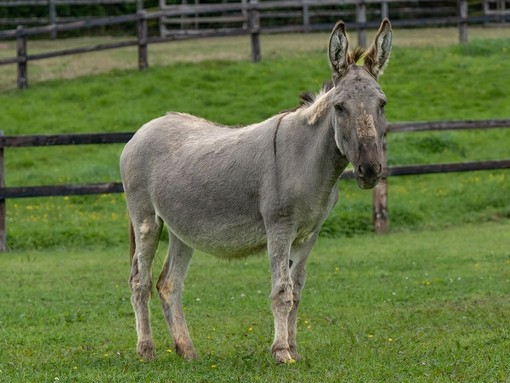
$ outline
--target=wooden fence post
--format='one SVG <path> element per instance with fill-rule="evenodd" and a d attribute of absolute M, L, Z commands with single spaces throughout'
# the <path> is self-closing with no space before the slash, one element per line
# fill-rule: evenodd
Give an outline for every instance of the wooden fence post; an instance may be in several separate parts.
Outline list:
<path fill-rule="evenodd" d="M 138 17 L 137 24 L 137 28 L 138 50 L 138 66 L 139 70 L 143 70 L 148 68 L 148 60 L 147 37 L 147 20 L 145 16 L 145 12 L 146 11 L 142 10 L 136 13 Z"/>
<path fill-rule="evenodd" d="M 51 31 L 50 36 L 51 39 L 56 39 L 57 37 L 56 25 L 57 23 L 57 16 L 56 5 L 55 0 L 48 0 L 49 12 L 49 24 L 53 26 L 55 28 Z"/>
<path fill-rule="evenodd" d="M 467 22 L 468 12 L 468 1 L 466 0 L 459 0 L 459 16 L 461 20 L 460 19 L 459 26 L 459 40 L 461 44 L 467 43 L 468 41 L 468 26 Z"/>
<path fill-rule="evenodd" d="M 4 198 L 0 198 L 0 251 L 4 253 L 7 249 L 6 222 L 6 203 Z M 0 146 L 0 188 L 5 188 L 4 165 L 4 148 Z M 3 136 L 3 131 L 0 131 L 0 136 Z"/>
<path fill-rule="evenodd" d="M 310 21 L 309 4 L 309 0 L 302 0 L 303 6 L 303 23 L 304 31 L 308 32 L 310 28 Z"/>
<path fill-rule="evenodd" d="M 378 185 L 373 189 L 373 218 L 375 233 L 380 234 L 387 233 L 389 230 L 389 222 L 388 211 L 387 196 L 388 190 L 387 177 L 383 176 Z M 384 173 L 386 174 L 388 169 L 387 156 L 387 141 L 385 136 L 383 139 L 382 164 Z"/>
<path fill-rule="evenodd" d="M 388 2 L 387 0 L 382 0 L 381 3 L 381 17 L 382 19 L 387 18 L 389 17 L 389 13 Z"/>
<path fill-rule="evenodd" d="M 366 47 L 366 27 L 365 25 L 367 20 L 366 17 L 366 7 L 365 0 L 364 2 L 363 0 L 356 4 L 356 22 L 362 25 L 358 25 L 357 29 L 358 33 L 358 46 L 364 48 Z"/>
<path fill-rule="evenodd" d="M 258 4 L 258 0 L 250 0 L 249 15 L 249 29 L 251 37 L 252 61 L 256 63 L 261 60 L 260 43 L 260 14 L 258 9 L 256 9 L 256 5 Z"/>
<path fill-rule="evenodd" d="M 165 16 L 164 18 L 163 16 L 159 18 L 159 27 L 160 37 L 166 37 L 167 32 L 166 27 L 165 20 Z M 163 11 L 166 6 L 166 0 L 159 0 L 159 9 Z"/>
<path fill-rule="evenodd" d="M 17 65 L 18 70 L 17 73 L 17 84 L 19 89 L 28 89 L 27 66 L 27 49 L 26 36 L 23 31 L 23 26 L 18 26 L 16 35 L 17 47 L 17 56 L 18 60 Z"/>
<path fill-rule="evenodd" d="M 242 11 L 241 12 L 244 19 L 242 26 L 243 31 L 248 29 L 248 16 L 249 18 L 248 11 L 248 5 L 247 0 L 241 0 L 242 7 Z"/>

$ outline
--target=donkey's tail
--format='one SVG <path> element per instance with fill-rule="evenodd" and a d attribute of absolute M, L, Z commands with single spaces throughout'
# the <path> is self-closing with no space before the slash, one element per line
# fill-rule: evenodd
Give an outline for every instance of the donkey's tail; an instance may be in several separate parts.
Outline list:
<path fill-rule="evenodd" d="M 133 224 L 130 218 L 129 221 L 129 229 L 130 249 L 130 261 L 131 265 L 133 263 L 133 259 L 135 252 L 136 249 L 135 236 Z"/>

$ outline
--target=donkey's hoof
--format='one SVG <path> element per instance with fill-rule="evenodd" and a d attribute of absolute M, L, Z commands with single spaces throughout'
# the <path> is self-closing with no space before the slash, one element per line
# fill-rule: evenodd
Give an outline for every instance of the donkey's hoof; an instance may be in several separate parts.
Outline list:
<path fill-rule="evenodd" d="M 297 360 L 293 359 L 288 350 L 284 349 L 281 350 L 273 351 L 273 356 L 276 362 L 276 363 L 280 364 L 295 363 L 296 361 Z"/>
<path fill-rule="evenodd" d="M 148 360 L 152 360 L 156 358 L 154 343 L 151 341 L 143 341 L 138 343 L 137 347 L 137 351 L 141 356 L 143 359 Z"/>
<path fill-rule="evenodd" d="M 192 347 L 181 347 L 176 345 L 176 353 L 180 356 L 186 360 L 190 360 L 189 361 L 198 359 L 198 355 L 194 350 Z"/>
<path fill-rule="evenodd" d="M 289 351 L 291 358 L 295 361 L 297 361 L 301 359 L 301 358 L 300 354 L 298 354 L 297 350 L 292 348 L 291 346 L 290 351 L 290 353 Z"/>

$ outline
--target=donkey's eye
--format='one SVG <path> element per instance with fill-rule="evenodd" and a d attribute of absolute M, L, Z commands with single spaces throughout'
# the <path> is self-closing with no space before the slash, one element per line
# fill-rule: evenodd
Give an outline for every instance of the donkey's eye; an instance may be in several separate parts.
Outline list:
<path fill-rule="evenodd" d="M 344 109 L 342 105 L 340 104 L 336 104 L 334 107 L 337 112 L 339 113 L 343 113 L 344 111 Z"/>
<path fill-rule="evenodd" d="M 385 104 L 386 106 L 386 101 L 382 101 L 380 105 L 380 108 L 381 112 L 384 112 Z"/>

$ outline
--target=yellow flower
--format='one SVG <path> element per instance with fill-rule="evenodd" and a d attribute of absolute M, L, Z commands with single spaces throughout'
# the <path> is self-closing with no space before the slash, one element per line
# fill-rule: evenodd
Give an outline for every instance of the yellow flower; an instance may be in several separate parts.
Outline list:
<path fill-rule="evenodd" d="M 210 366 L 212 367 L 210 368 L 214 368 L 213 369 L 217 367 L 218 366 L 214 364 Z"/>

